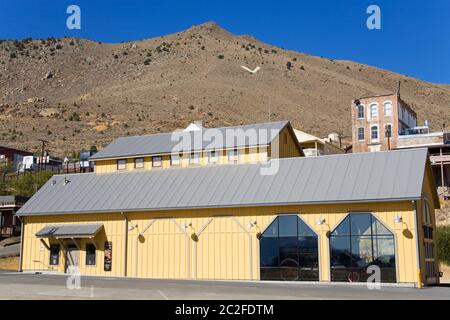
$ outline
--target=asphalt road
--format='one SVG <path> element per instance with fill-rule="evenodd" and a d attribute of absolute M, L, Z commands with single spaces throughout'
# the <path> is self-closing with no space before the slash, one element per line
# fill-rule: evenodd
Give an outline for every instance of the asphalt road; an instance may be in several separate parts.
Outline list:
<path fill-rule="evenodd" d="M 181 280 L 154 280 L 90 277 L 82 277 L 80 281 L 81 289 L 68 289 L 66 286 L 68 275 L 39 275 L 0 271 L 0 299 L 156 299 L 162 300 L 177 299 L 269 299 L 373 299 L 382 300 L 405 299 L 450 299 L 450 286 L 429 287 L 422 289 L 398 286 L 383 286 L 378 290 L 369 290 L 365 284 L 334 284 L 262 282 L 201 281 Z"/>

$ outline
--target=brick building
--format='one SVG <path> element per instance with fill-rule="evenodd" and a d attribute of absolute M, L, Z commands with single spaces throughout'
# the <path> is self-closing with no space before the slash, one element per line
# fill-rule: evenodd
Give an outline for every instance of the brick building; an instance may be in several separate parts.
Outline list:
<path fill-rule="evenodd" d="M 354 153 L 378 151 L 383 151 L 397 148 L 398 138 L 410 128 L 417 126 L 417 116 L 413 109 L 404 101 L 401 99 L 399 94 L 395 93 L 393 94 L 381 95 L 356 99 L 352 103 L 351 116 L 352 114 L 352 144 Z"/>

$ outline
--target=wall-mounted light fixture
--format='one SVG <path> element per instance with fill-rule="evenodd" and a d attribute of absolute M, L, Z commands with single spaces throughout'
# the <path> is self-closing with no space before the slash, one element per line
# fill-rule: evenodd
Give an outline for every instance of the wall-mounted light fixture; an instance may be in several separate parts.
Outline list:
<path fill-rule="evenodd" d="M 322 225 L 325 224 L 326 221 L 324 217 L 320 216 L 322 217 L 320 217 L 316 220 L 316 224 L 318 225 Z"/>
<path fill-rule="evenodd" d="M 394 223 L 402 223 L 403 221 L 402 216 L 400 215 L 396 215 L 394 218 Z"/>

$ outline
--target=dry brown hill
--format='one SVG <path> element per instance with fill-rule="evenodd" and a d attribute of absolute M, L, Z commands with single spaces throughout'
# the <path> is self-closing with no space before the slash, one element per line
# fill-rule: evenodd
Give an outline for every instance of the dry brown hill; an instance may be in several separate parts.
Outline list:
<path fill-rule="evenodd" d="M 320 136 L 336 131 L 350 137 L 350 101 L 356 97 L 393 92 L 400 80 L 402 98 L 413 105 L 420 119 L 430 119 L 433 129 L 439 129 L 445 121 L 450 126 L 450 86 L 433 84 L 358 63 L 321 58 L 273 47 L 248 36 L 234 36 L 213 23 L 206 23 L 178 33 L 152 39 L 127 43 L 107 44 L 72 38 L 38 40 L 0 41 L 0 143 L 37 151 L 40 145 L 37 139 L 42 138 L 50 141 L 49 148 L 53 153 L 61 156 L 92 145 L 100 147 L 119 136 L 163 132 L 186 126 L 191 121 L 202 120 L 207 127 L 267 121 L 270 115 L 271 120 L 288 119 L 298 128 Z M 241 64 L 251 68 L 262 67 L 255 75 L 242 69 Z"/>

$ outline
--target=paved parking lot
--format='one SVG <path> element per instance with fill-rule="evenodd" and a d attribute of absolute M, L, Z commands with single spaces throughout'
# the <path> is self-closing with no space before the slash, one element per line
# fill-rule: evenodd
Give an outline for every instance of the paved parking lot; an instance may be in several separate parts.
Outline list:
<path fill-rule="evenodd" d="M 420 289 L 398 286 L 384 286 L 379 290 L 369 290 L 366 285 L 299 283 L 259 282 L 203 281 L 177 280 L 150 280 L 115 278 L 81 277 L 81 289 L 67 289 L 66 284 L 68 277 L 64 275 L 46 275 L 26 274 L 0 271 L 0 299 L 157 299 L 161 300 L 176 299 L 388 299 L 450 299 L 450 285 Z"/>

